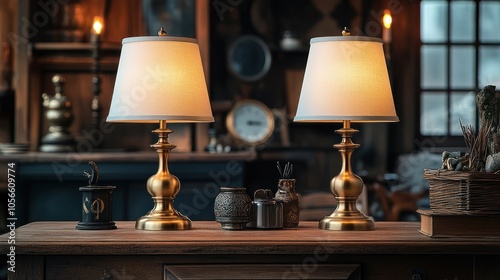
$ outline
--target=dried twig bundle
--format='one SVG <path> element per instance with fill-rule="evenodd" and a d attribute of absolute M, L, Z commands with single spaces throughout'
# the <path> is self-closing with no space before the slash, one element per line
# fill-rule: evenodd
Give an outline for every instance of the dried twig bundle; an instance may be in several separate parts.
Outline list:
<path fill-rule="evenodd" d="M 476 137 L 475 128 L 471 125 L 466 125 L 464 126 L 460 119 L 460 124 L 463 134 L 466 145 L 470 159 L 469 171 L 484 172 L 486 159 L 488 155 L 488 136 L 491 130 L 492 126 L 492 122 L 485 123 L 480 127 L 479 132 Z"/>
<path fill-rule="evenodd" d="M 282 171 L 280 163 L 278 160 L 277 164 L 277 168 L 281 177 L 284 179 L 290 179 L 293 171 L 293 165 L 289 162 L 287 163 L 283 169 Z"/>

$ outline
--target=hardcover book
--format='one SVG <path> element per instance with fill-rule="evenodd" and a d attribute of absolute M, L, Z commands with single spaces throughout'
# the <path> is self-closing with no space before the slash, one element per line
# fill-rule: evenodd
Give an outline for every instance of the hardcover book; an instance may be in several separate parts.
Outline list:
<path fill-rule="evenodd" d="M 431 237 L 496 237 L 500 238 L 500 215 L 474 215 L 434 214 L 432 210 L 416 210 L 421 216 L 421 227 L 420 232 L 425 235 Z"/>

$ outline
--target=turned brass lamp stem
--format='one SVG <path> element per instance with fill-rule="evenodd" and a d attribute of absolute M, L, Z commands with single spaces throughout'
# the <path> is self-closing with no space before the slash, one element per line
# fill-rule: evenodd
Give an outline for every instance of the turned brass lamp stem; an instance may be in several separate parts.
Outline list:
<path fill-rule="evenodd" d="M 159 163 L 157 173 L 149 178 L 147 182 L 147 189 L 154 201 L 154 206 L 152 210 L 136 221 L 136 229 L 149 230 L 180 230 L 191 229 L 191 221 L 186 217 L 174 209 L 173 203 L 176 196 L 180 189 L 180 182 L 178 178 L 170 173 L 168 167 L 168 158 L 171 150 L 177 146 L 168 142 L 168 135 L 174 131 L 168 129 L 165 120 L 159 120 L 160 127 L 152 132 L 158 134 L 158 142 L 150 146 L 156 149 L 159 157 Z"/>
<path fill-rule="evenodd" d="M 342 168 L 339 174 L 331 180 L 330 190 L 335 197 L 337 202 L 337 206 L 334 212 L 330 215 L 325 217 L 320 221 L 318 226 L 320 229 L 333 230 L 373 230 L 375 227 L 373 219 L 366 216 L 357 209 L 356 202 L 363 189 L 363 180 L 352 172 L 351 163 L 351 156 L 354 150 L 361 145 L 352 142 L 352 135 L 358 131 L 352 128 L 349 120 L 344 120 L 342 129 L 336 130 L 342 137 L 341 143 L 333 146 L 339 150 L 342 157 Z"/>

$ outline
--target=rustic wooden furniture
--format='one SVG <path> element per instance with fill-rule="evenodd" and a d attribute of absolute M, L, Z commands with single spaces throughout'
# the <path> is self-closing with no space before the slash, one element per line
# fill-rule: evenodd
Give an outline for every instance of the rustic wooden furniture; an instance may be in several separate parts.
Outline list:
<path fill-rule="evenodd" d="M 191 279 L 276 279 L 310 278 L 322 279 L 496 279 L 500 273 L 500 239 L 487 239 L 453 238 L 433 239 L 418 233 L 420 224 L 416 222 L 377 222 L 375 231 L 351 232 L 317 230 L 317 222 L 302 222 L 297 229 L 225 231 L 215 222 L 193 222 L 193 230 L 178 232 L 136 231 L 132 222 L 117 222 L 118 229 L 102 231 L 79 231 L 75 229 L 76 222 L 36 222 L 18 228 L 15 235 L 16 275 L 10 279 Z M 0 254 L 6 255 L 10 249 L 6 241 L 8 234 L 0 237 Z"/>

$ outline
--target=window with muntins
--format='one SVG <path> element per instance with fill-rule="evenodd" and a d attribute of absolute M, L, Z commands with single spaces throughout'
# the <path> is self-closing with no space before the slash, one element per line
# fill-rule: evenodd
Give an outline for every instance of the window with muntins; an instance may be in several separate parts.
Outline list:
<path fill-rule="evenodd" d="M 477 128 L 478 121 L 475 97 L 477 92 L 486 85 L 496 85 L 500 91 L 500 1 L 466 1 L 422 0 L 420 6 L 420 37 L 421 41 L 420 54 L 420 133 L 421 137 L 449 136 L 451 138 L 462 136 L 459 120 L 465 125 L 472 124 Z"/>

